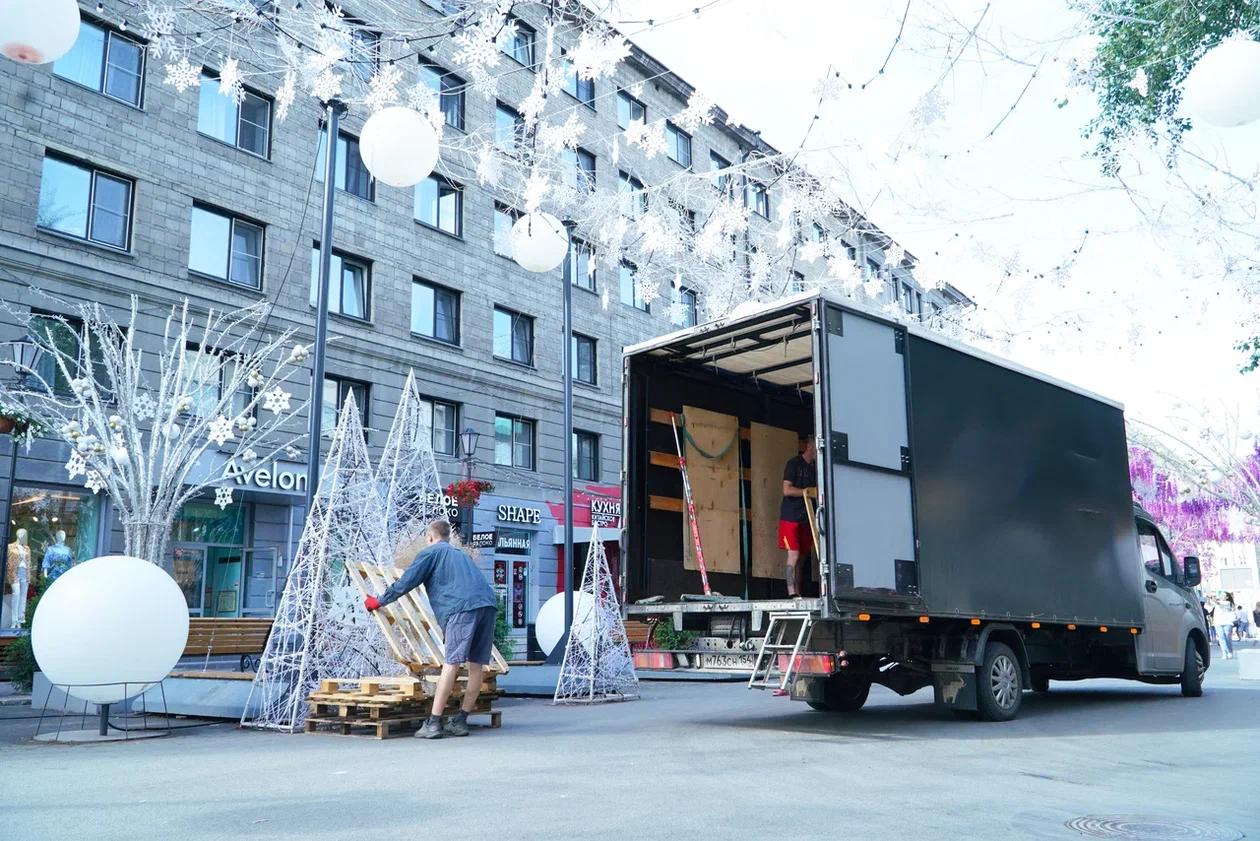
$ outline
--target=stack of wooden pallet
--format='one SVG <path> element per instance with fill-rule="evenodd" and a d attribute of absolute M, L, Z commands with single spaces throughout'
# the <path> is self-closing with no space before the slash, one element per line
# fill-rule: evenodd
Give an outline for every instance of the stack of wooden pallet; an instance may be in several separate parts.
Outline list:
<path fill-rule="evenodd" d="M 443 635 L 427 601 L 424 588 L 420 587 L 372 613 L 387 641 L 395 658 L 412 674 L 408 677 L 366 677 L 358 679 L 323 680 L 318 690 L 309 696 L 308 733 L 330 729 L 348 735 L 366 731 L 381 739 L 410 733 L 420 726 L 429 713 L 444 655 Z M 493 649 L 491 663 L 486 665 L 478 700 L 473 715 L 489 714 L 492 728 L 500 725 L 502 714 L 491 706 L 498 694 L 496 679 L 509 668 L 498 650 Z M 365 596 L 380 596 L 402 574 L 399 570 L 366 563 L 349 564 L 351 577 Z M 461 674 L 444 713 L 450 714 L 457 711 L 468 676 Z"/>
<path fill-rule="evenodd" d="M 412 734 L 429 715 L 433 688 L 432 682 L 419 677 L 372 677 L 368 678 L 321 681 L 320 689 L 309 696 L 310 709 L 306 723 L 306 732 L 331 731 L 345 735 L 368 734 L 380 739 Z M 502 713 L 492 709 L 492 699 L 498 695 L 493 679 L 483 686 L 475 709 L 470 715 L 489 715 L 491 727 L 500 727 Z M 466 676 L 462 676 L 445 712 L 451 715 L 458 709 Z"/>

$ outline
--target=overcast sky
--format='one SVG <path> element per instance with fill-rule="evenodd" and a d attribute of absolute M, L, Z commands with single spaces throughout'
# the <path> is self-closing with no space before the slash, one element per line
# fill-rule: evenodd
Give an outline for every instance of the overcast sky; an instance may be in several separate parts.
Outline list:
<path fill-rule="evenodd" d="M 979 300 L 985 309 L 980 323 L 996 337 L 1012 336 L 998 353 L 1126 403 L 1130 414 L 1165 423 L 1169 414 L 1193 414 L 1197 407 L 1239 406 L 1254 415 L 1258 379 L 1236 374 L 1240 356 L 1231 346 L 1243 335 L 1247 305 L 1221 264 L 1235 249 L 1222 249 L 1192 224 L 1202 219 L 1188 190 L 1172 187 L 1158 156 L 1136 149 L 1122 184 L 1102 177 L 1080 133 L 1095 110 L 1089 91 L 1067 85 L 1071 58 L 1089 55 L 1090 39 L 1080 36 L 1077 17 L 1056 0 L 912 1 L 904 32 L 882 75 L 877 73 L 895 42 L 905 3 L 850 0 L 720 0 L 696 15 L 655 26 L 621 25 L 641 45 L 782 151 L 800 148 L 818 104 L 817 82 L 831 68 L 854 87 L 824 106 L 805 144 L 809 168 L 837 178 L 846 198 L 922 260 L 918 276 L 927 283 L 942 277 Z M 1196 129 L 1190 142 L 1196 154 L 1254 176 L 1260 151 L 1260 123 L 1239 130 Z M 622 20 L 669 20 L 701 0 L 619 0 L 610 16 Z M 978 20 L 977 37 L 961 52 L 957 47 Z M 1193 167 L 1207 188 L 1214 187 L 1202 167 Z"/>

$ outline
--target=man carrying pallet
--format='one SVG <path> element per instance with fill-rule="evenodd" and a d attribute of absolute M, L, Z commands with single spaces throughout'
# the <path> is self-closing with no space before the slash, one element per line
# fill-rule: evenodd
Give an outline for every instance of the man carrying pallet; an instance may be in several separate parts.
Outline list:
<path fill-rule="evenodd" d="M 497 611 L 495 595 L 486 579 L 469 556 L 449 543 L 450 525 L 440 519 L 430 524 L 426 534 L 428 544 L 394 584 L 379 599 L 370 595 L 363 601 L 367 611 L 374 611 L 396 600 L 414 588 L 424 585 L 436 618 L 443 629 L 445 650 L 444 663 L 436 689 L 430 716 L 415 736 L 428 739 L 468 735 L 467 715 L 475 708 L 479 695 L 485 665 L 490 662 Z M 467 664 L 468 678 L 460 710 L 443 728 L 441 716 L 453 691 L 461 666 Z"/>
<path fill-rule="evenodd" d="M 812 437 L 807 440 L 803 452 L 789 460 L 785 465 L 783 477 L 783 499 L 781 505 L 778 539 L 779 546 L 787 551 L 785 578 L 789 598 L 799 598 L 802 594 L 802 585 L 809 577 L 805 573 L 813 548 L 813 542 L 806 505 L 805 490 L 817 487 L 816 447 Z"/>

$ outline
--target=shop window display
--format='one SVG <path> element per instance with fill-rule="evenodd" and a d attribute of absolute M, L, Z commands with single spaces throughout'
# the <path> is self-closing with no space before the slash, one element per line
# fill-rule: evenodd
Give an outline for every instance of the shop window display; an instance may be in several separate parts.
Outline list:
<path fill-rule="evenodd" d="M 190 612 L 195 615 L 211 617 L 232 617 L 240 615 L 243 559 L 246 534 L 246 506 L 242 504 L 231 505 L 222 510 L 209 501 L 196 501 L 185 504 L 173 526 L 171 539 L 173 544 L 172 573 L 185 596 Z"/>
<path fill-rule="evenodd" d="M 100 525 L 100 500 L 92 494 L 71 489 L 44 488 L 18 485 L 13 488 L 10 525 L 11 541 L 7 548 L 4 582 L 4 596 L 0 603 L 0 629 L 20 628 L 27 618 L 26 612 L 29 601 L 43 583 L 50 583 L 77 563 L 96 556 Z"/>

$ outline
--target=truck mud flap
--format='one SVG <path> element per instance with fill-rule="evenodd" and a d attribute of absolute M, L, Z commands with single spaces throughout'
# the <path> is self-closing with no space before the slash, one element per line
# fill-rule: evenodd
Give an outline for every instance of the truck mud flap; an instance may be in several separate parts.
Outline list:
<path fill-rule="evenodd" d="M 900 664 L 896 664 L 888 668 L 876 671 L 872 674 L 872 682 L 884 686 L 902 696 L 907 696 L 933 683 L 933 679 L 920 670 L 912 669 Z"/>
<path fill-rule="evenodd" d="M 934 689 L 934 700 L 937 705 L 951 709 L 970 711 L 977 711 L 976 666 L 972 663 L 937 662 L 932 664 L 932 681 Z"/>

